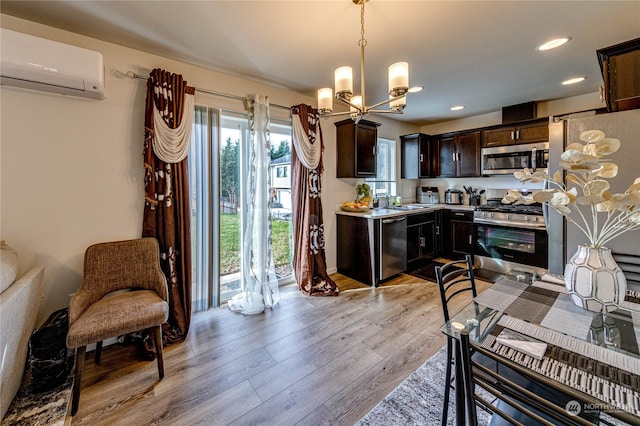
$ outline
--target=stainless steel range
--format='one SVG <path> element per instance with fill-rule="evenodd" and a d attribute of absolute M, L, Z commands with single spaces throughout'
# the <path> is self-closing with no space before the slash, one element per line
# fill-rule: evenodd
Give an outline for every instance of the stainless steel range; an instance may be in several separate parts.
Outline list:
<path fill-rule="evenodd" d="M 478 267 L 500 273 L 508 273 L 514 270 L 532 272 L 542 274 L 546 272 L 548 264 L 548 238 L 542 208 L 540 204 L 526 205 L 511 205 L 501 203 L 501 199 L 507 190 L 488 190 L 487 204 L 475 208 L 474 215 L 474 253 Z"/>

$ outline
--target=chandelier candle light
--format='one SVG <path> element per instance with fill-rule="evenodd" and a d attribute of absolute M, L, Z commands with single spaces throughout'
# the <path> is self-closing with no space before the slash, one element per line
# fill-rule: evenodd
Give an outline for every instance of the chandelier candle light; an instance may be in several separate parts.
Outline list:
<path fill-rule="evenodd" d="M 610 193 L 610 183 L 606 179 L 616 177 L 619 166 L 604 157 L 618 151 L 620 144 L 619 139 L 607 138 L 601 130 L 587 130 L 580 135 L 581 143 L 571 143 L 561 155 L 559 167 L 567 172 L 565 185 L 561 171 L 551 176 L 544 172 L 527 169 L 513 173 L 521 182 L 547 182 L 555 187 L 535 193 L 533 196 L 524 196 L 518 191 L 510 190 L 502 201 L 506 203 L 527 204 L 537 202 L 551 206 L 586 236 L 588 243 L 580 245 L 576 253 L 565 266 L 565 285 L 574 302 L 579 306 L 592 311 L 608 312 L 623 304 L 626 293 L 626 279 L 605 244 L 625 232 L 640 229 L 640 177 L 636 178 L 624 193 Z M 569 216 L 572 211 L 578 216 Z M 570 183 L 575 187 L 569 188 Z"/>
<path fill-rule="evenodd" d="M 420 86 L 409 88 L 408 62 L 398 62 L 391 65 L 388 70 L 389 92 L 389 98 L 370 106 L 366 106 L 365 89 L 365 58 L 364 53 L 367 42 L 364 36 L 364 23 L 365 3 L 369 0 L 352 0 L 355 5 L 361 6 L 361 38 L 358 43 L 361 53 L 361 94 L 353 97 L 353 69 L 349 66 L 341 66 L 335 70 L 335 97 L 340 101 L 350 106 L 349 112 L 333 113 L 333 93 L 331 88 L 322 88 L 318 90 L 318 109 L 320 114 L 324 116 L 333 116 L 347 114 L 351 114 L 352 119 L 357 122 L 368 113 L 383 113 L 402 114 L 406 103 L 406 94 L 420 91 L 424 88 Z M 389 109 L 375 109 L 389 103 Z"/>

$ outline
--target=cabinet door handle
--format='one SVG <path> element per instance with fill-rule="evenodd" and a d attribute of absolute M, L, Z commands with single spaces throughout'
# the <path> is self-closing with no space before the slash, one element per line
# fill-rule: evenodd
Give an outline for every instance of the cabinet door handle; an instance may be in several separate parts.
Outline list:
<path fill-rule="evenodd" d="M 419 242 L 420 247 L 424 247 L 426 246 L 426 242 L 425 237 L 420 237 Z"/>
<path fill-rule="evenodd" d="M 423 162 L 424 160 L 424 155 L 422 154 L 420 154 L 419 158 L 419 162 Z"/>
<path fill-rule="evenodd" d="M 377 153 L 377 145 L 374 145 L 372 151 L 373 155 L 376 155 Z"/>
<path fill-rule="evenodd" d="M 440 226 L 436 226 L 435 229 L 435 233 L 436 235 L 440 235 Z"/>
<path fill-rule="evenodd" d="M 515 140 L 515 133 L 516 132 L 512 131 L 511 130 L 510 135 L 511 140 Z"/>
<path fill-rule="evenodd" d="M 520 132 L 518 129 L 516 132 L 516 139 L 520 139 Z"/>
<path fill-rule="evenodd" d="M 454 153 L 456 152 L 452 153 L 452 161 L 455 162 L 456 160 L 456 153 Z"/>
<path fill-rule="evenodd" d="M 458 153 L 460 152 L 456 153 L 457 159 L 457 161 L 460 161 L 460 153 Z"/>
<path fill-rule="evenodd" d="M 472 235 L 470 234 L 469 233 L 468 240 L 469 245 L 473 244 L 472 243 Z"/>

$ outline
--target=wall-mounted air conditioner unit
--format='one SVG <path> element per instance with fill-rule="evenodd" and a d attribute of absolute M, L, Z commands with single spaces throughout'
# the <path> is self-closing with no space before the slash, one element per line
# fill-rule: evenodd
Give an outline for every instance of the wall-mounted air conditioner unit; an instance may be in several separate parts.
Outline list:
<path fill-rule="evenodd" d="M 102 54 L 86 49 L 49 40 L 1 28 L 0 33 L 0 84 L 56 93 L 98 99 L 104 99 L 104 70 Z"/>

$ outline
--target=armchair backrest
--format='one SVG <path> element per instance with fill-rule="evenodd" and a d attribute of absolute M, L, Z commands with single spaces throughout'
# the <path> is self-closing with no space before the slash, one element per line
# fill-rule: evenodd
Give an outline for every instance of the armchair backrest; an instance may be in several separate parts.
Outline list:
<path fill-rule="evenodd" d="M 138 289 L 155 290 L 162 299 L 167 300 L 167 287 L 165 277 L 160 267 L 159 248 L 157 240 L 153 238 L 142 238 L 138 239 L 100 243 L 88 247 L 85 253 L 83 282 L 79 290 L 74 296 L 70 305 L 69 319 L 71 324 L 90 305 L 101 299 L 107 294 L 115 291 L 135 288 Z"/>

